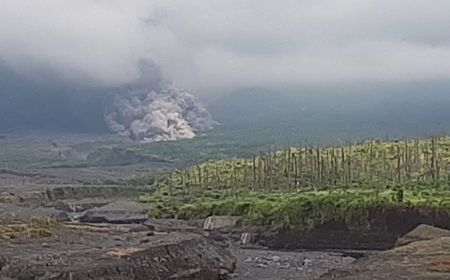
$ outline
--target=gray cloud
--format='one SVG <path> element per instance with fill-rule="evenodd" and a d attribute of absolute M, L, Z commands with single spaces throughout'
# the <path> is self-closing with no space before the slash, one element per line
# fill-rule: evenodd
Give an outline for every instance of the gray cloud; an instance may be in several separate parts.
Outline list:
<path fill-rule="evenodd" d="M 45 0 L 29 1 L 3 0 L 0 4 L 0 59 L 17 72 L 25 75 L 36 76 L 36 65 L 44 65 L 68 80 L 86 79 L 105 86 L 114 86 L 135 80 L 139 77 L 138 60 L 149 59 L 159 64 L 165 77 L 176 85 L 205 95 L 239 87 L 263 86 L 267 87 L 288 86 L 292 87 L 341 83 L 348 84 L 359 82 L 402 83 L 414 81 L 450 79 L 450 2 L 446 0 L 290 0 L 280 1 L 258 0 L 198 0 L 194 1 L 174 0 L 132 0 L 128 1 L 110 0 Z"/>

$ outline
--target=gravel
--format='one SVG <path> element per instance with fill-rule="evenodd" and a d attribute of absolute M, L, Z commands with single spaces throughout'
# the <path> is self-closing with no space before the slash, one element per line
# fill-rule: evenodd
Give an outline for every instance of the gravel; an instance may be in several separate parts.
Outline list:
<path fill-rule="evenodd" d="M 331 270 L 342 267 L 356 260 L 351 257 L 347 257 L 339 253 L 321 252 L 314 251 L 294 252 L 275 251 L 265 250 L 254 250 L 235 248 L 233 252 L 237 259 L 237 268 L 231 279 L 246 280 L 278 280 L 283 279 L 287 280 L 292 279 L 300 279 L 304 280 L 317 279 L 322 275 Z"/>

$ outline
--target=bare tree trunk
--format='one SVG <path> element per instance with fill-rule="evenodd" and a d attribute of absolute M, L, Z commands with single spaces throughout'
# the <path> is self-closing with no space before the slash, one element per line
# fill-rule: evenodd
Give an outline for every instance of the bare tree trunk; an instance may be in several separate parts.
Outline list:
<path fill-rule="evenodd" d="M 401 183 L 401 160 L 400 147 L 398 143 L 397 146 L 397 182 L 400 183 Z"/>

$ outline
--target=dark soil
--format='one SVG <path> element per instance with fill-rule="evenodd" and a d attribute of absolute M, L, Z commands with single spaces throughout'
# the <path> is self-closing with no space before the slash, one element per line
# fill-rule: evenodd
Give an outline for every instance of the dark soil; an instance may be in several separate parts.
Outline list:
<path fill-rule="evenodd" d="M 450 215 L 445 211 L 438 211 L 425 207 L 391 207 L 389 208 L 375 208 L 370 210 L 368 216 L 361 227 L 360 220 L 358 226 L 345 222 L 330 222 L 322 225 L 311 231 L 291 230 L 282 230 L 275 232 L 262 230 L 257 233 L 255 238 L 256 242 L 264 246 L 274 249 L 287 249 L 291 250 L 304 249 L 347 249 L 370 250 L 385 250 L 393 247 L 397 239 L 413 229 L 420 224 L 426 224 L 446 229 L 450 229 Z"/>

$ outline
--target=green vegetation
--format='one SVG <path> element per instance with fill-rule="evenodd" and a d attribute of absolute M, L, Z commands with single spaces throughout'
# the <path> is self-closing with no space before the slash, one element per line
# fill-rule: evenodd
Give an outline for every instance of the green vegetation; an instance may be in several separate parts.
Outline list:
<path fill-rule="evenodd" d="M 188 188 L 203 187 L 212 187 L 220 189 L 240 189 L 245 188 L 251 191 L 292 190 L 314 186 L 323 188 L 327 186 L 374 185 L 383 186 L 395 184 L 414 183 L 422 185 L 439 184 L 446 184 L 450 182 L 450 137 L 440 137 L 423 140 L 407 140 L 391 142 L 369 141 L 341 147 L 317 148 L 310 146 L 303 146 L 291 147 L 276 151 L 268 151 L 252 158 L 239 158 L 224 160 L 214 160 L 174 173 L 172 177 L 173 185 Z"/>
<path fill-rule="evenodd" d="M 166 181 L 159 182 L 159 190 L 155 194 L 141 197 L 140 201 L 154 204 L 150 214 L 154 217 L 179 218 L 183 219 L 202 218 L 212 215 L 236 215 L 244 217 L 244 223 L 255 225 L 274 227 L 298 227 L 310 229 L 329 221 L 346 221 L 356 225 L 373 207 L 410 206 L 422 206 L 450 211 L 450 137 L 440 137 L 423 140 L 408 140 L 391 142 L 367 141 L 342 147 L 319 148 L 307 147 L 289 147 L 276 151 L 268 151 L 252 158 L 237 158 L 225 160 L 213 160 L 175 172 Z"/>
<path fill-rule="evenodd" d="M 367 217 L 369 210 L 378 207 L 405 206 L 405 207 L 422 206 L 450 211 L 450 190 L 429 190 L 425 188 L 411 187 L 404 188 L 389 188 L 385 189 L 371 188 L 340 188 L 324 190 L 313 190 L 288 193 L 275 192 L 267 193 L 249 193 L 236 196 L 229 196 L 225 194 L 209 193 L 202 197 L 183 195 L 172 196 L 163 194 L 141 197 L 140 201 L 154 204 L 150 214 L 154 218 L 178 218 L 182 219 L 205 218 L 211 215 L 225 215 L 242 216 L 246 224 L 266 226 L 273 228 L 284 228 L 297 227 L 303 229 L 311 229 L 328 221 L 343 221 L 356 226 L 362 226 L 361 219 Z"/>

